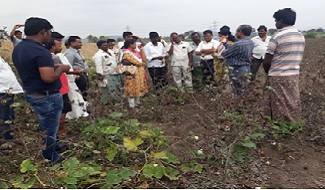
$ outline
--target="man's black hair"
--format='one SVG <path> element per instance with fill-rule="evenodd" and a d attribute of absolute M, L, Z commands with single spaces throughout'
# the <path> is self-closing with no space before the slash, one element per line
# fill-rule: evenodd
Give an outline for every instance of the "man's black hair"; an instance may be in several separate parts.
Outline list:
<path fill-rule="evenodd" d="M 200 36 L 199 32 L 193 32 L 191 35 L 191 37 L 197 34 L 199 36 L 200 38 Z"/>
<path fill-rule="evenodd" d="M 53 38 L 51 38 L 48 43 L 45 44 L 45 48 L 49 50 L 55 45 L 55 39 Z"/>
<path fill-rule="evenodd" d="M 281 9 L 276 12 L 275 12 L 273 16 L 275 20 L 281 21 L 283 23 L 287 25 L 294 25 L 296 20 L 296 12 L 290 8 L 283 8 L 285 9 Z"/>
<path fill-rule="evenodd" d="M 203 35 L 205 35 L 209 33 L 209 34 L 213 35 L 213 32 L 210 30 L 205 30 L 203 33 Z"/>
<path fill-rule="evenodd" d="M 170 35 L 170 37 L 173 35 L 178 35 L 178 33 L 174 32 L 173 31 Z"/>
<path fill-rule="evenodd" d="M 263 30 L 267 31 L 267 27 L 263 25 L 260 25 L 257 30 L 257 31 L 262 30 Z"/>
<path fill-rule="evenodd" d="M 107 43 L 107 42 L 103 40 L 99 40 L 99 42 L 98 40 L 96 44 L 99 49 L 101 48 L 102 44 Z"/>
<path fill-rule="evenodd" d="M 24 25 L 25 25 L 24 32 L 26 36 L 31 36 L 36 35 L 43 30 L 47 31 L 53 29 L 53 27 L 50 22 L 45 19 L 36 17 L 31 17 L 27 19 Z"/>
<path fill-rule="evenodd" d="M 123 48 L 128 48 L 128 47 L 136 42 L 137 41 L 133 39 L 129 39 L 125 41 L 124 44 Z"/>
<path fill-rule="evenodd" d="M 17 30 L 14 32 L 14 36 L 15 35 L 19 33 L 23 33 L 19 30 Z"/>
<path fill-rule="evenodd" d="M 131 32 L 123 32 L 122 36 L 123 36 L 124 39 L 126 36 L 133 35 L 133 33 Z"/>
<path fill-rule="evenodd" d="M 69 36 L 68 40 L 68 44 L 71 45 L 71 43 L 76 41 L 78 39 L 82 39 L 78 36 Z"/>
<path fill-rule="evenodd" d="M 116 42 L 116 40 L 114 39 L 107 39 L 107 43 L 112 42 Z"/>

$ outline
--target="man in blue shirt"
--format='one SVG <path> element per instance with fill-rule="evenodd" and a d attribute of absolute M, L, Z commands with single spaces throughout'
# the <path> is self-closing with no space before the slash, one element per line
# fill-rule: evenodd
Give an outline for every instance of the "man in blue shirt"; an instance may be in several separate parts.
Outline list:
<path fill-rule="evenodd" d="M 234 94 L 234 95 L 238 96 L 244 94 L 247 88 L 247 81 L 243 81 L 246 79 L 249 79 L 250 67 L 250 59 L 254 45 L 254 44 L 250 37 L 252 29 L 251 25 L 240 25 L 236 31 L 236 36 L 239 40 L 232 45 L 227 44 L 225 38 L 221 39 L 220 40 L 226 48 L 221 54 L 226 60 L 226 64 L 229 70 L 229 75 Z"/>
<path fill-rule="evenodd" d="M 43 151 L 43 157 L 50 160 L 53 165 L 61 160 L 57 151 L 58 147 L 57 134 L 58 126 L 63 104 L 62 96 L 59 91 L 61 87 L 61 83 L 59 79 L 60 75 L 64 72 L 69 72 L 70 66 L 61 64 L 55 66 L 50 53 L 43 45 L 48 42 L 51 37 L 51 31 L 53 27 L 47 20 L 35 17 L 32 17 L 26 20 L 24 31 L 26 38 L 15 47 L 12 56 L 13 61 L 22 81 L 26 99 L 31 105 L 38 116 L 41 132 L 46 136 L 45 141 L 46 147 Z"/>

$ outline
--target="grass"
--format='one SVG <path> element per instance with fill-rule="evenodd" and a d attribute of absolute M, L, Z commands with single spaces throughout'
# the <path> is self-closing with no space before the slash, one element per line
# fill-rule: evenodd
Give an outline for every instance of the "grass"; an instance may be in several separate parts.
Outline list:
<path fill-rule="evenodd" d="M 2 47 L 0 49 L 0 55 L 6 62 L 11 63 L 12 63 L 12 59 L 11 57 L 13 49 L 13 46 L 11 42 L 9 41 L 5 41 L 2 43 Z M 89 59 L 91 60 L 93 56 L 98 50 L 98 49 L 95 43 L 83 43 L 83 46 L 81 50 L 82 55 L 86 58 L 84 59 Z M 64 46 L 62 52 L 64 53 L 66 49 Z"/>

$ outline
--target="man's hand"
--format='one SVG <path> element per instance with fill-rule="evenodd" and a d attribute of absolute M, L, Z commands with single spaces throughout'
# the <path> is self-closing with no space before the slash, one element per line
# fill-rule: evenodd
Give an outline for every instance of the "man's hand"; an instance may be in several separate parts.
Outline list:
<path fill-rule="evenodd" d="M 20 29 L 18 28 L 25 26 L 22 24 L 16 24 L 14 27 L 14 29 Z"/>
<path fill-rule="evenodd" d="M 174 40 L 173 42 L 172 38 L 170 38 L 171 45 L 174 45 Z"/>
<path fill-rule="evenodd" d="M 58 68 L 58 67 L 62 69 L 63 70 L 61 71 L 66 73 L 67 71 L 68 73 L 71 67 L 69 66 L 71 65 L 58 64 L 54 66 L 57 68 Z"/>
<path fill-rule="evenodd" d="M 75 74 L 77 75 L 81 75 L 84 71 L 84 69 L 79 68 L 75 68 L 77 69 L 74 69 Z"/>
<path fill-rule="evenodd" d="M 201 53 L 204 54 L 211 54 L 217 51 L 216 50 L 215 48 L 210 48 L 212 49 L 205 49 L 201 50 Z"/>
<path fill-rule="evenodd" d="M 96 78 L 100 81 L 103 81 L 105 77 L 102 75 L 97 73 L 97 74 Z"/>
<path fill-rule="evenodd" d="M 158 59 L 159 60 L 163 60 L 164 58 L 164 56 L 160 56 L 153 58 L 153 60 Z"/>
<path fill-rule="evenodd" d="M 189 62 L 189 67 L 192 71 L 193 65 L 193 63 L 191 62 Z"/>

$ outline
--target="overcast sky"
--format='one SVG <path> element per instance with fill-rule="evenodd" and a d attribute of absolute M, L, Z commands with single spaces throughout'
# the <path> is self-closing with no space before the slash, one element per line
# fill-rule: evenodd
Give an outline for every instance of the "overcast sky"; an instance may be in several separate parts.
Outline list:
<path fill-rule="evenodd" d="M 297 13 L 296 27 L 301 30 L 306 30 L 320 27 L 325 28 L 324 19 L 325 21 L 325 0 L 274 0 L 270 1 L 254 0 L 190 0 L 44 0 L 8 0 L 2 2 L 0 14 L 0 26 L 7 26 L 10 31 L 15 24 L 23 24 L 27 18 L 34 16 L 44 18 L 50 21 L 55 30 L 67 36 L 72 35 L 78 35 L 83 38 L 91 34 L 96 36 L 121 35 L 123 31 L 127 31 L 127 25 L 132 33 L 141 37 L 148 37 L 149 31 L 155 31 L 159 33 L 163 36 L 167 36 L 172 32 L 182 33 L 191 30 L 199 31 L 201 32 L 207 29 L 213 29 L 214 21 L 217 29 L 224 25 L 230 26 L 233 33 L 240 24 L 249 24 L 256 28 L 262 24 L 269 28 L 275 28 L 273 16 L 274 12 L 280 9 L 289 7 L 294 9 Z"/>

